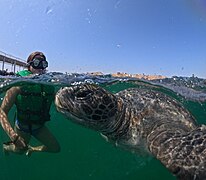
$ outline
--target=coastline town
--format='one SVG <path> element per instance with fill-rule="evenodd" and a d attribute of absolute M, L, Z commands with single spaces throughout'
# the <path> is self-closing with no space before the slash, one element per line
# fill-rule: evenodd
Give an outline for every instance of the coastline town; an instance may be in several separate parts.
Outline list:
<path fill-rule="evenodd" d="M 137 74 L 131 74 L 123 72 L 118 72 L 116 73 L 112 73 L 111 76 L 114 77 L 121 77 L 119 78 L 127 77 L 141 79 L 150 80 L 163 79 L 167 78 L 166 76 L 158 75 L 153 75 Z M 92 73 L 87 73 L 90 75 L 105 75 L 101 72 L 90 72 Z"/>

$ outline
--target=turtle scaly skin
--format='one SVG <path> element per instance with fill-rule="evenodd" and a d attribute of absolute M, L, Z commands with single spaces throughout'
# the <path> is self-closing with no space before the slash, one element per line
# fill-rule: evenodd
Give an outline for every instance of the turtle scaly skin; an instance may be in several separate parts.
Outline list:
<path fill-rule="evenodd" d="M 206 125 L 198 126 L 192 115 L 175 100 L 160 92 L 152 90 L 132 88 L 113 94 L 96 85 L 85 84 L 77 86 L 67 87 L 60 89 L 56 95 L 55 102 L 58 111 L 65 115 L 74 122 L 95 130 L 100 132 L 112 142 L 137 153 L 143 152 L 151 154 L 161 161 L 161 163 L 180 179 L 206 179 Z"/>

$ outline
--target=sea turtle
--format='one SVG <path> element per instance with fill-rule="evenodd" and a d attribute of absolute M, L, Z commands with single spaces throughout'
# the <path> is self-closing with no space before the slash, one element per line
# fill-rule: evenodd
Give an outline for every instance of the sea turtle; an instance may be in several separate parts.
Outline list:
<path fill-rule="evenodd" d="M 74 122 L 101 132 L 105 136 L 111 141 L 116 144 L 127 148 L 138 153 L 143 150 L 151 154 L 161 161 L 161 163 L 180 179 L 206 179 L 206 126 L 202 125 L 198 126 L 192 115 L 182 105 L 172 98 L 163 93 L 150 89 L 130 88 L 115 94 L 107 91 L 103 88 L 93 84 L 83 84 L 77 86 L 65 87 L 59 90 L 56 95 L 55 102 L 58 111 L 64 114 Z"/>

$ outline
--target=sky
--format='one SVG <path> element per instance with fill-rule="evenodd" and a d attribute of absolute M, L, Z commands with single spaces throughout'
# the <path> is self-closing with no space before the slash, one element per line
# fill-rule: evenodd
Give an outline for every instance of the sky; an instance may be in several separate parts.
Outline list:
<path fill-rule="evenodd" d="M 7 53 L 25 60 L 31 52 L 38 50 L 44 52 L 49 62 L 49 71 L 76 73 L 96 72 L 98 71 L 106 73 L 124 72 L 134 74 L 152 74 L 168 76 L 190 76 L 194 75 L 202 78 L 206 78 L 206 0 L 29 0 L 0 0 L 0 51 Z"/>

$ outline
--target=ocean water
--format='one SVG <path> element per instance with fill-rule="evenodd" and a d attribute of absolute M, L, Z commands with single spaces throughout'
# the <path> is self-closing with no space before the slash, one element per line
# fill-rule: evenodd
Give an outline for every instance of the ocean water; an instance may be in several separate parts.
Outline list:
<path fill-rule="evenodd" d="M 53 180 L 59 179 L 64 180 L 113 180 L 141 180 L 150 179 L 155 180 L 176 179 L 159 161 L 154 158 L 146 158 L 118 148 L 104 140 L 99 133 L 72 123 L 62 115 L 56 111 L 54 103 L 50 110 L 51 118 L 47 125 L 56 137 L 61 145 L 61 152 L 57 154 L 45 153 L 35 153 L 30 157 L 22 155 L 11 154 L 7 157 L 0 148 L 0 180 L 38 180 L 36 179 Z M 58 89 L 65 86 L 70 86 L 82 83 L 95 83 L 114 93 L 131 87 L 140 88 L 144 87 L 158 90 L 178 100 L 192 113 L 199 123 L 206 123 L 206 80 L 193 77 L 184 78 L 180 77 L 175 77 L 163 80 L 149 81 L 145 81 L 134 79 L 129 79 L 125 78 L 121 79 L 112 78 L 110 75 L 102 76 L 90 76 L 82 74 L 71 74 L 50 73 L 40 76 L 36 76 L 29 78 L 1 77 L 0 82 L 1 101 L 6 90 L 13 86 L 20 86 L 26 84 L 36 83 L 49 84 Z M 2 143 L 9 140 L 4 131 L 0 127 L 0 142 Z M 15 106 L 10 112 L 9 117 L 12 123 L 14 118 Z M 38 144 L 33 138 L 31 144 Z"/>

